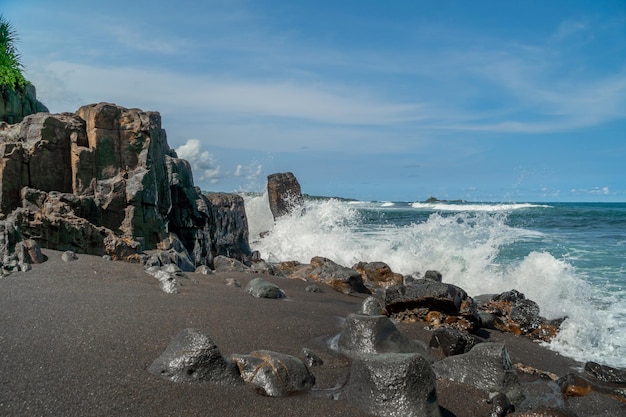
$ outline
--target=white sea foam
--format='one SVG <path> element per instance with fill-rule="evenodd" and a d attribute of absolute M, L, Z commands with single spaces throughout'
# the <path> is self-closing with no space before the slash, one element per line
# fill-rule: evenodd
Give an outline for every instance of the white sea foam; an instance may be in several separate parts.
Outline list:
<path fill-rule="evenodd" d="M 524 203 L 477 203 L 473 204 L 461 203 L 447 203 L 443 202 L 431 203 L 415 202 L 410 205 L 417 209 L 423 209 L 435 211 L 472 212 L 491 212 L 508 211 L 541 207 L 549 207 L 551 206 L 538 204 Z"/>
<path fill-rule="evenodd" d="M 568 316 L 559 335 L 549 347 L 578 360 L 593 360 L 615 366 L 626 366 L 626 336 L 623 328 L 624 316 L 623 303 L 613 302 L 612 297 L 585 282 L 574 268 L 564 259 L 558 259 L 548 252 L 532 251 L 513 260 L 502 261 L 499 256 L 503 249 L 516 242 L 541 240 L 542 233 L 506 225 L 507 211 L 498 209 L 464 211 L 457 213 L 431 213 L 425 221 L 399 226 L 385 224 L 365 225 L 359 212 L 360 206 L 335 200 L 308 201 L 305 215 L 293 214 L 273 221 L 266 196 L 245 199 L 253 249 L 260 251 L 263 258 L 269 261 L 293 260 L 308 263 L 313 256 L 323 256 L 349 267 L 360 261 L 384 261 L 395 271 L 404 274 L 422 273 L 429 269 L 440 270 L 445 281 L 461 286 L 471 295 L 503 292 L 514 288 L 539 304 L 542 315 L 550 319 Z M 537 207 L 534 205 L 515 205 L 519 208 Z M 270 232 L 260 239 L 260 232 Z"/>

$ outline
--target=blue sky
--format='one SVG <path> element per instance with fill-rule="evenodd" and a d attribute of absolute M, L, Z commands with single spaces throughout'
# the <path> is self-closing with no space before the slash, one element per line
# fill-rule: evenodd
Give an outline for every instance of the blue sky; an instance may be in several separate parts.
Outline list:
<path fill-rule="evenodd" d="M 305 193 L 362 199 L 415 201 L 433 197 L 474 201 L 626 201 L 626 4 L 625 0 L 554 1 L 243 1 L 138 1 L 0 0 L 0 12 L 13 23 L 20 36 L 18 47 L 26 67 L 26 77 L 36 85 L 39 98 L 55 113 L 76 110 L 82 105 L 102 101 L 161 112 L 170 146 L 193 164 L 195 184 L 212 191 L 262 191 L 268 173 L 291 171 L 297 176 Z"/>

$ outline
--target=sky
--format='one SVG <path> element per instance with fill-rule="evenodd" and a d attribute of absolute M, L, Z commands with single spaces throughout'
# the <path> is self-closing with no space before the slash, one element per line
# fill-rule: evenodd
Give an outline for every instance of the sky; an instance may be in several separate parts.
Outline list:
<path fill-rule="evenodd" d="M 36 86 L 39 99 L 54 113 L 73 112 L 86 103 L 106 102 L 160 112 L 170 147 L 192 164 L 195 184 L 208 191 L 263 191 L 268 174 L 293 171 L 305 194 L 385 201 L 420 201 L 430 197 L 476 201 L 575 201 L 626 202 L 626 0 L 427 1 L 367 0 L 324 1 L 216 0 L 142 1 L 0 0 L 0 12 L 19 33 L 18 45 L 27 78 Z"/>

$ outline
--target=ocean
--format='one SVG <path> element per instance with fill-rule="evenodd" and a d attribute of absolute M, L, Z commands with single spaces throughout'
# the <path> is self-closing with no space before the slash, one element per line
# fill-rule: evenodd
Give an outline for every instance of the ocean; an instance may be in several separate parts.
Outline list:
<path fill-rule="evenodd" d="M 611 366 L 626 368 L 626 203 L 428 203 L 406 202 L 350 201 L 335 199 L 307 199 L 305 215 L 293 214 L 273 222 L 266 195 L 245 195 L 245 201 L 252 250 L 259 250 L 263 258 L 272 262 L 291 260 L 308 263 L 313 256 L 323 256 L 349 268 L 359 261 L 384 261 L 394 272 L 417 275 L 431 269 L 441 271 L 444 281 L 460 286 L 472 296 L 516 289 L 539 304 L 543 316 L 549 319 L 567 317 L 557 337 L 546 346 L 564 355 L 582 361 L 594 361 Z"/>

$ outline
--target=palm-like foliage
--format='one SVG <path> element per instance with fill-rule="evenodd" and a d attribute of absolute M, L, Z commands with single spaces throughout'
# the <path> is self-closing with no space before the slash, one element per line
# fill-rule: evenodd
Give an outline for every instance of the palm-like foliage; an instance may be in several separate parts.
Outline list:
<path fill-rule="evenodd" d="M 16 47 L 16 43 L 18 39 L 17 33 L 10 22 L 0 15 L 0 86 L 2 89 L 7 88 L 12 90 L 21 89 L 28 83 L 25 79 L 22 73 L 23 66 L 21 62 L 21 57 Z"/>

